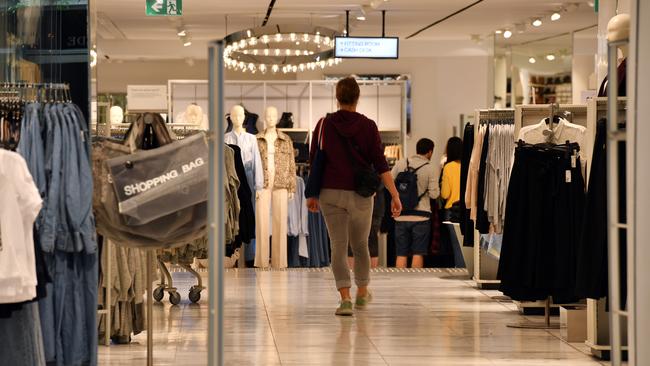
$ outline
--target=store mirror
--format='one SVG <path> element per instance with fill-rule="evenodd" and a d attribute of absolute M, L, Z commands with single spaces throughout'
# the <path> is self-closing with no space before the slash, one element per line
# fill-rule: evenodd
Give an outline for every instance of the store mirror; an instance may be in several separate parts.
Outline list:
<path fill-rule="evenodd" d="M 572 76 L 573 104 L 585 104 L 588 97 L 593 97 L 597 95 L 598 82 L 596 72 L 596 55 L 598 52 L 597 28 L 596 26 L 574 32 L 573 35 L 573 58 Z"/>
<path fill-rule="evenodd" d="M 504 45 L 495 43 L 494 54 L 494 104 L 495 108 L 512 108 L 516 105 L 523 104 L 546 104 L 550 103 L 571 104 L 573 100 L 572 85 L 572 70 L 573 38 L 571 34 L 567 34 L 559 36 L 535 41 L 525 42 L 513 45 Z"/>

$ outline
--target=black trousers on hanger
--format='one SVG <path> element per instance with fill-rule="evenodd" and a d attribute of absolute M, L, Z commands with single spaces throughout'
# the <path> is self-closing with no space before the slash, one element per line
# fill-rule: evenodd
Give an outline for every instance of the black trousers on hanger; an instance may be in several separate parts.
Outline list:
<path fill-rule="evenodd" d="M 474 222 L 470 218 L 470 212 L 466 206 L 465 196 L 467 185 L 467 180 L 470 160 L 473 149 L 474 141 L 474 125 L 467 123 L 464 130 L 463 143 L 463 153 L 461 163 L 461 180 L 460 203 L 462 216 L 460 221 L 461 231 L 463 234 L 463 246 L 467 246 L 470 247 L 474 245 Z"/>
<path fill-rule="evenodd" d="M 489 141 L 490 129 L 488 128 L 485 134 L 482 148 L 479 169 L 477 193 L 477 210 L 476 229 L 482 234 L 488 234 L 490 224 L 486 210 L 484 209 L 485 179 L 487 168 L 487 158 L 489 147 Z"/>

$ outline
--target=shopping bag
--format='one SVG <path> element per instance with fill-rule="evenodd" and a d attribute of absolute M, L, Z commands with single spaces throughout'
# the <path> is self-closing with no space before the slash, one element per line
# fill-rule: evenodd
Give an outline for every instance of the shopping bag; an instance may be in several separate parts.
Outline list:
<path fill-rule="evenodd" d="M 130 154 L 107 160 L 111 181 L 117 198 L 119 213 L 125 216 L 126 224 L 137 225 L 142 225 L 169 214 L 203 202 L 207 202 L 208 170 L 208 146 L 206 136 L 201 133 L 174 142 L 152 150 L 140 150 Z"/>

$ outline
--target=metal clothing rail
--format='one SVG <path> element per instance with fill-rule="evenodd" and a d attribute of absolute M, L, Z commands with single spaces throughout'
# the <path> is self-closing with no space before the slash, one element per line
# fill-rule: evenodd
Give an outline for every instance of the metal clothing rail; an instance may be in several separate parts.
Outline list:
<path fill-rule="evenodd" d="M 622 191 L 618 180 L 619 162 L 618 143 L 627 140 L 626 130 L 619 127 L 618 120 L 618 48 L 628 44 L 629 40 L 622 40 L 608 43 L 608 75 L 607 142 L 607 162 L 608 240 L 609 276 L 610 327 L 611 361 L 613 366 L 622 366 L 623 350 L 622 323 L 629 321 L 628 313 L 621 303 L 621 276 L 627 276 L 627 273 L 621 273 L 620 258 L 621 244 L 619 238 L 619 232 L 623 229 L 628 237 L 632 231 L 627 222 L 632 222 L 628 216 L 625 223 L 620 221 L 619 202 L 619 195 Z"/>

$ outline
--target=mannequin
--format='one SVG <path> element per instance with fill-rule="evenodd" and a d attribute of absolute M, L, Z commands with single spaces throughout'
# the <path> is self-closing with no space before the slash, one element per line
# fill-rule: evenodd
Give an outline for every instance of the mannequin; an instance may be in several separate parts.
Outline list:
<path fill-rule="evenodd" d="M 203 111 L 201 107 L 194 103 L 192 103 L 186 107 L 185 115 L 187 123 L 194 124 L 199 124 L 202 122 L 203 118 Z"/>
<path fill-rule="evenodd" d="M 255 266 L 264 268 L 268 266 L 270 254 L 272 268 L 284 268 L 288 266 L 287 260 L 288 200 L 292 198 L 296 188 L 296 173 L 293 143 L 288 136 L 276 128 L 278 121 L 278 110 L 274 107 L 268 107 L 265 112 L 265 130 L 258 134 L 257 138 L 264 167 L 264 189 L 258 192 L 256 216 L 256 249 Z M 270 236 L 273 237 L 272 253 L 270 253 Z M 271 218 L 272 224 L 270 229 L 269 214 Z"/>
<path fill-rule="evenodd" d="M 181 113 L 176 117 L 175 122 L 188 124 L 200 126 L 201 129 L 207 131 L 209 128 L 209 120 L 207 115 L 203 113 L 202 107 L 195 103 L 192 103 L 188 105 L 183 113 Z"/>
<path fill-rule="evenodd" d="M 608 42 L 614 42 L 628 39 L 630 32 L 630 18 L 629 14 L 620 14 L 615 16 L 608 22 L 607 31 L 607 36 Z M 627 87 L 626 82 L 626 59 L 628 55 L 628 44 L 618 46 L 623 58 L 619 63 L 618 68 L 618 96 L 626 96 Z M 603 79 L 598 95 L 602 97 L 607 96 L 607 88 L 608 78 Z"/>
<path fill-rule="evenodd" d="M 124 119 L 124 115 L 123 110 L 120 106 L 112 106 L 109 112 L 109 116 L 111 124 L 117 124 L 122 123 Z"/>
<path fill-rule="evenodd" d="M 237 145 L 241 151 L 242 162 L 245 170 L 247 182 L 253 195 L 251 198 L 254 206 L 259 190 L 263 189 L 264 183 L 263 167 L 256 136 L 246 132 L 243 126 L 245 118 L 245 112 L 243 107 L 239 105 L 234 105 L 230 112 L 230 116 L 233 123 L 233 130 L 225 134 L 224 139 L 225 143 L 231 145 Z M 249 243 L 242 243 L 244 247 L 244 261 L 248 262 L 254 260 L 255 256 L 255 243 L 254 240 Z"/>
<path fill-rule="evenodd" d="M 608 33 L 607 37 L 609 42 L 624 40 L 629 38 L 630 30 L 630 18 L 629 14 L 618 14 L 611 19 L 608 23 L 607 29 Z M 628 55 L 628 44 L 618 47 L 621 51 L 623 58 L 626 58 Z"/>

